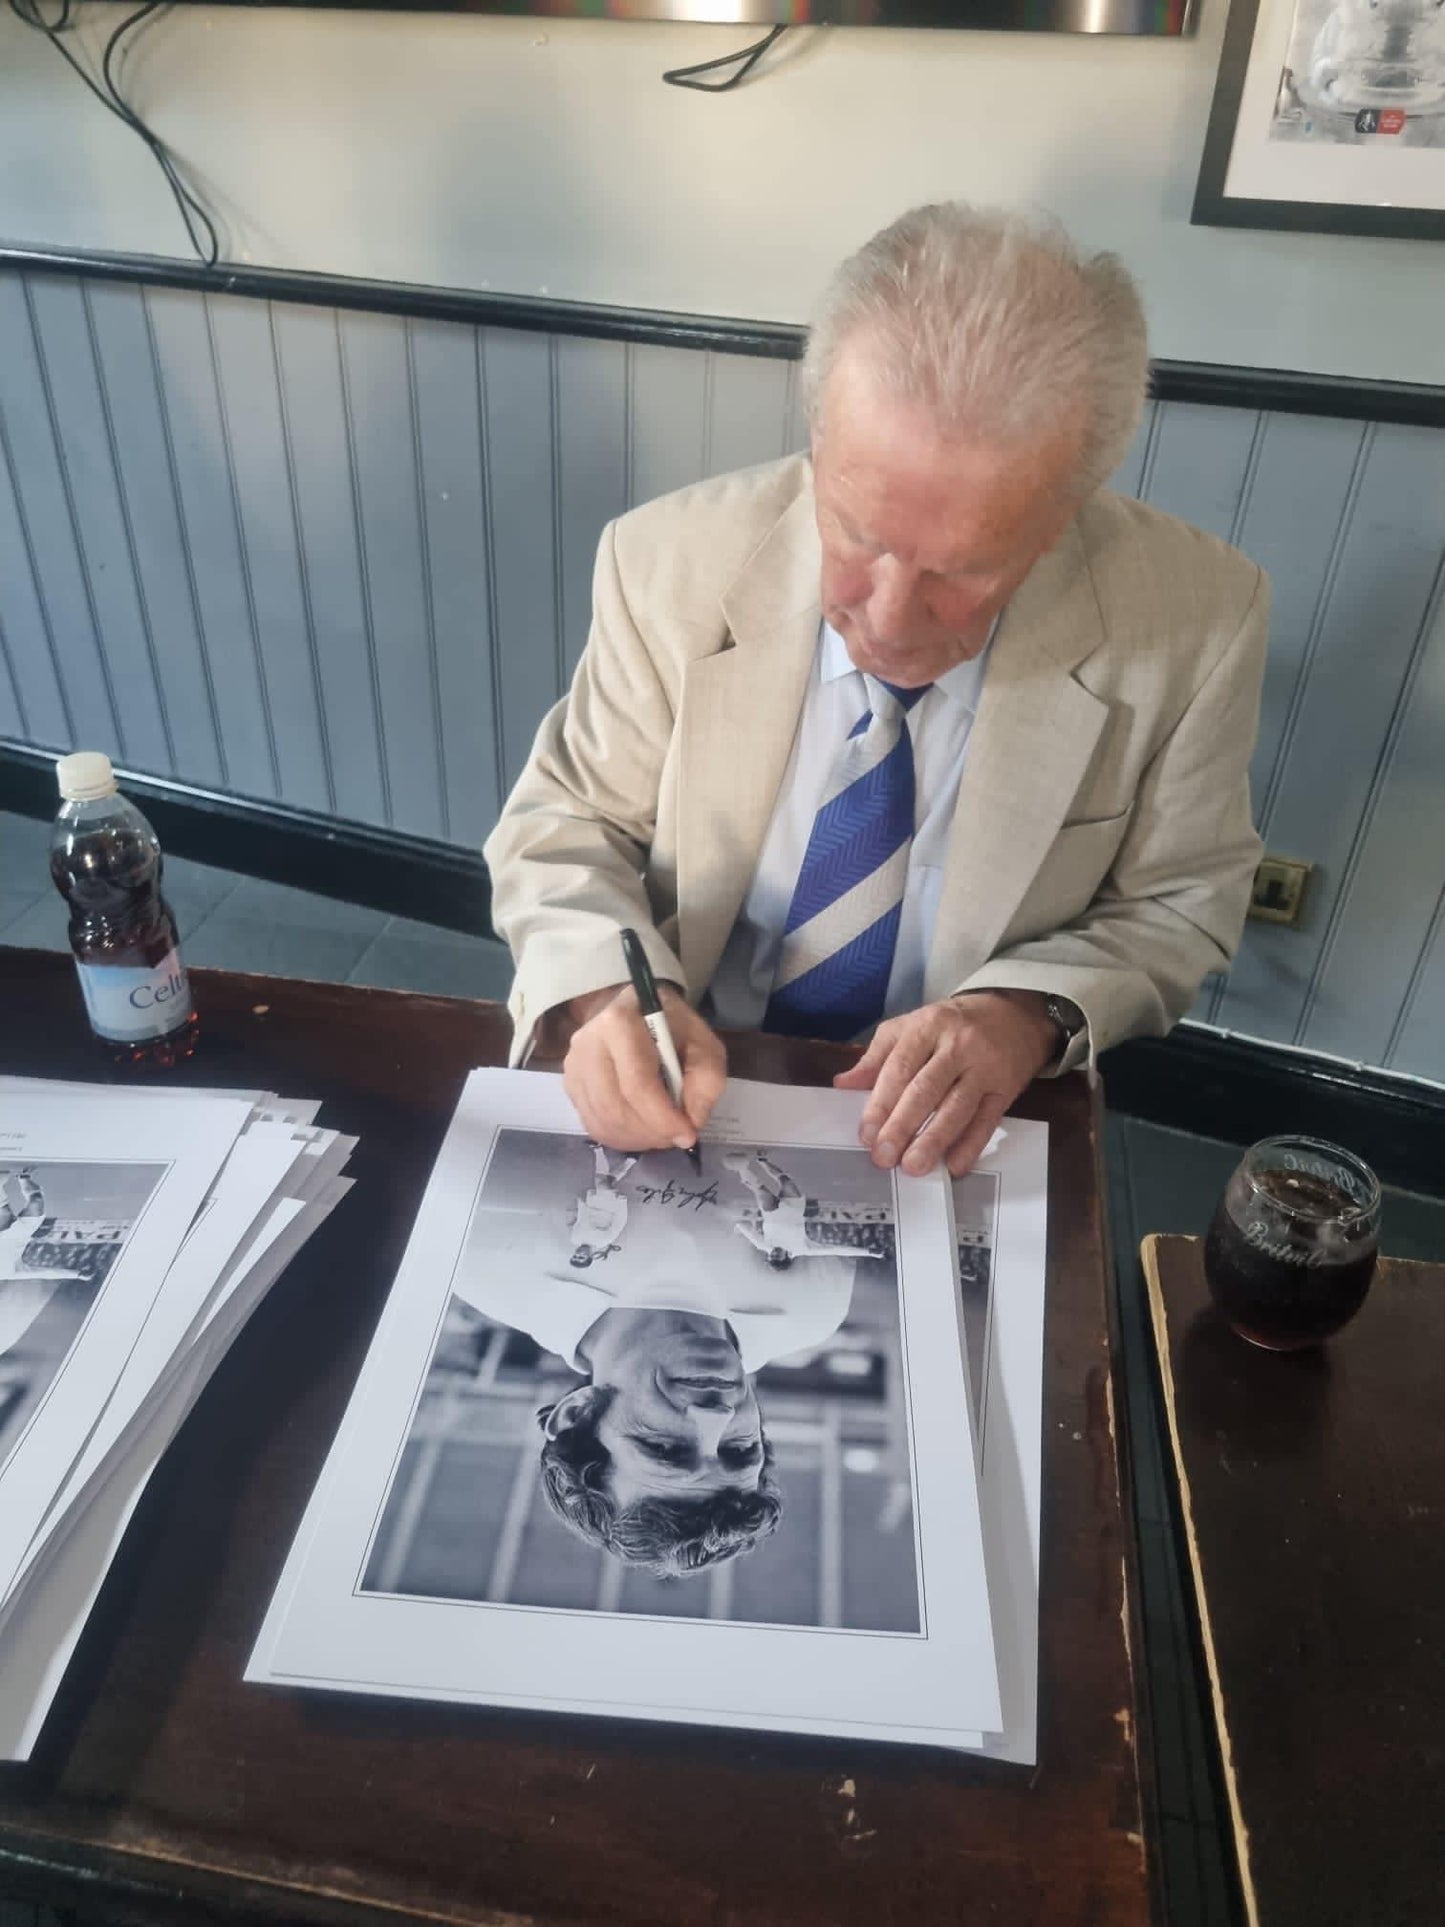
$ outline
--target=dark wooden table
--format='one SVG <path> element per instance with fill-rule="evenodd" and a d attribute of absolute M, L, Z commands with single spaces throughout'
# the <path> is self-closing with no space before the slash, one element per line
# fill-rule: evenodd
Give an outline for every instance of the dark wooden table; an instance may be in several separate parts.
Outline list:
<path fill-rule="evenodd" d="M 273 1290 L 199 1402 L 143 1500 L 31 1764 L 0 1773 L 0 1893 L 47 1899 L 103 1921 L 625 1923 L 627 1927 L 887 1927 L 887 1923 L 1143 1923 L 1151 1912 L 1138 1787 L 1138 1726 L 1126 1633 L 1125 1559 L 1108 1342 L 1097 1108 L 1081 1079 L 1035 1089 L 1019 1108 L 1052 1127 L 1042 1574 L 1042 1765 L 1034 1772 L 921 1749 L 292 1693 L 243 1684 L 241 1673 L 303 1507 L 345 1405 L 467 1068 L 503 1060 L 508 1020 L 497 1006 L 197 971 L 205 1046 L 181 1075 L 187 1083 L 265 1087 L 324 1098 L 323 1121 L 360 1136 L 355 1190 Z M 4 1069 L 99 1078 L 68 959 L 0 949 Z M 780 1081 L 821 1082 L 847 1058 L 832 1047 L 734 1039 L 734 1068 Z"/>
<path fill-rule="evenodd" d="M 1249 1918 L 1261 1927 L 1438 1927 L 1445 1918 L 1445 1655 L 1445 1265 L 1382 1260 L 1363 1311 L 1324 1347 L 1291 1355 L 1268 1354 L 1238 1340 L 1211 1307 L 1197 1239 L 1150 1237 L 1142 1249 L 1189 1554 Z"/>

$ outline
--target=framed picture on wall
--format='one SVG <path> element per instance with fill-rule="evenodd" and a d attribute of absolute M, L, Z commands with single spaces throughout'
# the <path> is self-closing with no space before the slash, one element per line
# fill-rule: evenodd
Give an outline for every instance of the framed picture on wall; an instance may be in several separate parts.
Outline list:
<path fill-rule="evenodd" d="M 1193 223 L 1445 240 L 1445 7 L 1440 0 L 1233 0 L 1192 215 Z"/>

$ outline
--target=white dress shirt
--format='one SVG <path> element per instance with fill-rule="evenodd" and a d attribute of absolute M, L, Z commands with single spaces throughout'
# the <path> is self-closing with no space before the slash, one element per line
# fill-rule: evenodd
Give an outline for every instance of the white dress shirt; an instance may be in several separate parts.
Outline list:
<path fill-rule="evenodd" d="M 704 1009 L 711 1022 L 726 1028 L 760 1027 L 777 969 L 785 923 L 814 822 L 839 750 L 868 704 L 864 676 L 854 667 L 842 637 L 825 621 L 789 762 L 749 890 L 712 981 Z M 924 973 L 939 901 L 947 843 L 993 632 L 981 654 L 943 674 L 906 714 L 914 756 L 916 816 L 894 959 L 885 1005 L 887 1017 L 917 1008 L 923 1000 Z"/>
<path fill-rule="evenodd" d="M 600 1248 L 606 1246 L 619 1237 L 626 1223 L 627 1207 L 625 1198 L 614 1187 L 595 1187 L 579 1200 L 571 1220 L 571 1231 L 578 1243 Z"/>
<path fill-rule="evenodd" d="M 836 1258 L 837 1248 L 813 1240 L 806 1222 L 806 1200 L 799 1197 L 784 1200 L 773 1210 L 760 1214 L 756 1220 L 740 1219 L 733 1228 L 764 1256 L 779 1249 L 794 1259 L 819 1257 Z M 853 1255 L 863 1262 L 881 1257 L 880 1253 L 859 1249 Z"/>
<path fill-rule="evenodd" d="M 777 1271 L 735 1229 L 747 1205 L 687 1207 L 628 1189 L 626 1221 L 615 1250 L 583 1267 L 571 1264 L 576 1245 L 563 1212 L 499 1211 L 487 1213 L 486 1238 L 477 1263 L 463 1268 L 453 1286 L 459 1296 L 493 1321 L 527 1332 L 540 1346 L 580 1371 L 586 1369 L 576 1349 L 603 1312 L 621 1308 L 690 1311 L 728 1322 L 734 1332 L 745 1371 L 753 1374 L 772 1360 L 819 1347 L 842 1325 L 851 1302 L 856 1260 L 853 1253 L 799 1256 L 793 1266 Z"/>

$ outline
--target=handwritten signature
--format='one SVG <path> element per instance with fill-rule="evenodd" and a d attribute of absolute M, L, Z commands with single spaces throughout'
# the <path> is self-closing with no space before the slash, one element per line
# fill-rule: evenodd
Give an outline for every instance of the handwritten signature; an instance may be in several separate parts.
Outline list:
<path fill-rule="evenodd" d="M 700 1210 L 706 1205 L 716 1204 L 719 1199 L 716 1180 L 701 1188 L 693 1188 L 669 1179 L 663 1186 L 638 1184 L 633 1187 L 635 1196 L 642 1202 L 655 1203 L 683 1211 L 689 1208 Z"/>

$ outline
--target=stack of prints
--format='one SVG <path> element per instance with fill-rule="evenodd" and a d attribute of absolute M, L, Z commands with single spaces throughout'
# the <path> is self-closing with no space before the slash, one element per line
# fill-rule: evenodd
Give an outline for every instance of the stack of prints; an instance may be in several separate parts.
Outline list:
<path fill-rule="evenodd" d="M 313 1124 L 319 1105 L 256 1092 L 138 1091 L 0 1076 L 0 1758 L 27 1758 L 124 1529 L 162 1452 L 262 1295 L 350 1186 L 341 1173 L 355 1141 Z"/>
<path fill-rule="evenodd" d="M 857 1143 L 860 1097 L 731 1081 L 703 1142 L 700 1172 L 681 1153 L 622 1155 L 587 1139 L 556 1077 L 484 1069 L 467 1082 L 367 1360 L 272 1601 L 247 1677 L 275 1685 L 942 1745 L 1032 1762 L 1036 1747 L 1039 1499 L 1047 1129 L 1010 1119 L 974 1172 L 958 1182 L 878 1171 Z"/>

